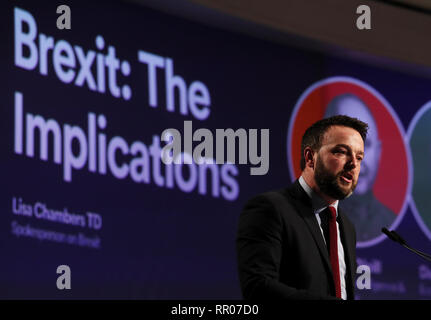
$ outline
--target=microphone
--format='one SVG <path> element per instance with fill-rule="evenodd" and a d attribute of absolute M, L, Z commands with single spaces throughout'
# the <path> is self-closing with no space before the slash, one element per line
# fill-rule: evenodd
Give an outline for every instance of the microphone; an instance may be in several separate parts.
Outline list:
<path fill-rule="evenodd" d="M 430 262 L 431 262 L 431 256 L 425 253 L 413 248 L 408 245 L 407 244 L 407 243 L 399 234 L 394 231 L 390 231 L 386 228 L 385 227 L 380 230 L 385 234 L 385 235 L 393 241 L 398 243 L 402 246 L 418 255 L 424 259 Z"/>
<path fill-rule="evenodd" d="M 407 245 L 406 241 L 397 233 L 393 230 L 391 232 L 393 236 L 397 239 L 397 243 L 398 242 L 402 245 Z"/>
<path fill-rule="evenodd" d="M 390 231 L 386 228 L 382 228 L 382 232 L 386 234 L 390 239 L 396 242 L 397 242 L 402 245 L 407 245 L 406 241 L 397 233 L 394 230 Z"/>
<path fill-rule="evenodd" d="M 386 228 L 384 226 L 381 230 L 385 235 L 393 241 L 396 242 L 398 242 L 398 239 L 392 234 L 393 233 Z"/>

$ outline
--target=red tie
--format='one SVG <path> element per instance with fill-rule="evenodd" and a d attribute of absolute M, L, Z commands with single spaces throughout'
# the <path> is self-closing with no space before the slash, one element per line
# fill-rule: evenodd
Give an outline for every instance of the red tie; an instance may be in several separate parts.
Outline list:
<path fill-rule="evenodd" d="M 337 226 L 336 223 L 336 209 L 330 205 L 329 208 L 331 214 L 329 219 L 329 223 L 330 255 L 330 260 L 333 273 L 333 278 L 335 287 L 336 297 L 341 298 L 341 287 L 339 267 L 338 254 Z"/>

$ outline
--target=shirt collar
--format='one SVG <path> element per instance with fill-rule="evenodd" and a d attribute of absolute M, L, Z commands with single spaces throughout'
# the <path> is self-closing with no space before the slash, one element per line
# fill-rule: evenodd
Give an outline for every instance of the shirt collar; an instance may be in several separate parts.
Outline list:
<path fill-rule="evenodd" d="M 311 199 L 312 203 L 313 213 L 318 214 L 326 208 L 328 207 L 328 203 L 324 200 L 315 192 L 312 189 L 306 182 L 302 175 L 301 177 L 300 175 L 299 181 L 300 185 Z M 337 199 L 333 204 L 329 205 L 335 207 L 337 216 L 338 218 L 338 205 L 339 201 Z"/>

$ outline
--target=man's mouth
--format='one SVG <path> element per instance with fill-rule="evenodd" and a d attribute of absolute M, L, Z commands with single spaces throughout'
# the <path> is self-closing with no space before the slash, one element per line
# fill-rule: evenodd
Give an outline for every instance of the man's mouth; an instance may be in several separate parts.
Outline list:
<path fill-rule="evenodd" d="M 339 177 L 345 182 L 348 183 L 352 183 L 353 179 L 353 175 L 349 173 L 346 172 L 344 173 Z"/>

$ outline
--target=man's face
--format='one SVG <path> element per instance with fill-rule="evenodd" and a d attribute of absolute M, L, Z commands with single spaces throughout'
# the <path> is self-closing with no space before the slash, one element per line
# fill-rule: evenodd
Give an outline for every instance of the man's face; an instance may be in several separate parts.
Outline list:
<path fill-rule="evenodd" d="M 320 150 L 314 154 L 315 169 L 314 174 L 315 181 L 321 192 L 334 199 L 340 200 L 350 196 L 353 192 L 357 184 L 362 160 L 364 156 L 364 144 L 361 135 L 354 129 L 342 126 L 332 126 L 325 132 Z"/>
<path fill-rule="evenodd" d="M 372 189 L 376 178 L 380 160 L 381 152 L 381 143 L 378 136 L 377 125 L 374 118 L 365 104 L 357 98 L 347 97 L 338 102 L 334 109 L 327 110 L 327 116 L 338 114 L 341 114 L 360 119 L 362 121 L 368 124 L 369 128 L 365 145 L 365 150 L 367 155 L 364 159 L 361 170 L 355 193 L 360 195 L 365 193 Z"/>

